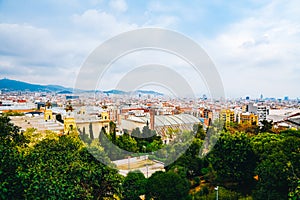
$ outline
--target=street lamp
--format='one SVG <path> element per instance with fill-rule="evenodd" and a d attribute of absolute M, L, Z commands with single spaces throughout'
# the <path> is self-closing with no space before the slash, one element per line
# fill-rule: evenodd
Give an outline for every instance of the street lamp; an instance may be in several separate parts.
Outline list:
<path fill-rule="evenodd" d="M 218 200 L 218 186 L 214 188 L 216 191 L 216 200 Z"/>

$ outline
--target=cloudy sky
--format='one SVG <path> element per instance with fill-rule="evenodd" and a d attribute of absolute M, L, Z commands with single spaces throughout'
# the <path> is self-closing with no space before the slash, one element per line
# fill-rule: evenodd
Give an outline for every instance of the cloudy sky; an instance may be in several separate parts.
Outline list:
<path fill-rule="evenodd" d="M 205 51 L 214 63 L 221 77 L 227 97 L 242 97 L 249 95 L 254 98 L 262 94 L 266 97 L 280 97 L 287 96 L 291 98 L 300 97 L 299 89 L 300 71 L 300 3 L 296 1 L 273 1 L 261 0 L 229 1 L 214 0 L 208 1 L 155 1 L 113 0 L 109 1 L 101 0 L 45 0 L 41 1 L 33 0 L 22 1 L 16 0 L 0 0 L 0 78 L 9 78 L 33 83 L 48 84 L 56 84 L 71 87 L 75 86 L 76 78 L 82 65 L 94 49 L 112 37 L 127 31 L 147 27 L 165 28 L 181 33 L 198 43 Z M 193 72 L 188 70 L 188 64 L 177 58 L 164 52 L 147 51 L 149 52 L 136 52 L 115 62 L 98 83 L 104 82 L 100 89 L 111 89 L 115 87 L 123 76 L 135 66 L 152 63 L 162 64 L 172 68 L 186 79 L 197 94 L 206 93 L 205 85 L 200 77 L 193 77 Z"/>

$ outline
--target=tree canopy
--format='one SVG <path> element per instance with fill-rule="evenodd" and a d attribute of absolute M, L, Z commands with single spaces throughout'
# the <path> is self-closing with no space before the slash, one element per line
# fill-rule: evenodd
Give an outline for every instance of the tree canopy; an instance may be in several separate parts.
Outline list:
<path fill-rule="evenodd" d="M 94 199 L 111 198 L 116 195 L 121 196 L 121 190 L 122 176 L 118 174 L 116 170 L 105 165 L 98 161 L 94 156 L 90 154 L 87 148 L 76 135 L 68 135 L 58 136 L 57 134 L 45 133 L 41 134 L 36 132 L 36 130 L 31 129 L 24 133 L 20 133 L 19 128 L 11 124 L 9 118 L 0 116 L 0 129 L 1 133 L 0 148 L 1 157 L 0 162 L 0 195 L 1 199 L 63 199 Z"/>
<path fill-rule="evenodd" d="M 237 126 L 227 130 L 219 130 L 211 128 L 212 132 L 204 131 L 202 125 L 195 125 L 192 132 L 176 132 L 173 141 L 167 145 L 162 143 L 161 138 L 147 126 L 142 129 L 134 129 L 131 135 L 127 132 L 120 136 L 116 135 L 115 124 L 111 123 L 109 134 L 103 128 L 99 138 L 95 139 L 92 133 L 87 134 L 85 129 L 79 131 L 79 135 L 72 133 L 68 135 L 59 135 L 50 131 L 40 132 L 34 129 L 28 129 L 24 132 L 12 124 L 7 116 L 0 116 L 0 199 L 120 199 L 139 199 L 142 194 L 148 199 L 211 199 L 215 197 L 215 186 L 220 186 L 220 199 L 235 199 L 251 197 L 253 199 L 299 199 L 300 167 L 300 130 L 287 130 L 279 132 L 273 132 L 269 122 L 263 122 L 261 129 L 254 126 L 242 127 Z M 141 172 L 129 172 L 127 177 L 120 176 L 110 160 L 123 158 L 122 149 L 135 153 L 145 153 L 162 149 L 156 154 L 148 156 L 165 161 L 175 161 L 165 166 L 166 172 L 156 172 L 147 180 Z M 200 153 L 213 146 L 205 145 L 207 140 L 213 140 L 217 142 L 207 156 Z"/>

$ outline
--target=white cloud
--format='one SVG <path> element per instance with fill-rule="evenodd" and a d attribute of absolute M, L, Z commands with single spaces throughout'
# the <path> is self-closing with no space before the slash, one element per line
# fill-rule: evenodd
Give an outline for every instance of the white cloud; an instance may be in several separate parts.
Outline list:
<path fill-rule="evenodd" d="M 77 14 L 72 17 L 73 21 L 75 25 L 79 26 L 78 29 L 79 30 L 83 32 L 87 35 L 91 35 L 95 36 L 99 38 L 108 37 L 110 37 L 116 34 L 130 30 L 131 30 L 138 27 L 136 24 L 132 23 L 123 22 L 123 21 L 118 19 L 113 15 L 103 11 L 99 11 L 94 9 L 86 10 L 83 14 L 79 15 Z"/>
<path fill-rule="evenodd" d="M 24 24 L 25 25 L 13 24 L 0 24 L 0 35 L 2 43 L 0 50 L 2 53 L 15 54 L 13 53 L 21 54 L 25 54 L 29 53 L 29 50 L 38 52 L 42 49 L 48 48 L 47 47 L 43 45 L 43 42 L 50 39 L 50 35 L 48 31 L 46 29 L 36 28 L 32 26 Z"/>
<path fill-rule="evenodd" d="M 151 16 L 149 20 L 143 25 L 146 26 L 153 26 L 167 28 L 173 28 L 173 29 L 177 27 L 179 23 L 179 18 L 175 16 L 169 15 L 162 15 L 158 16 L 154 16 L 156 17 Z"/>
<path fill-rule="evenodd" d="M 203 79 L 192 66 L 180 57 L 164 51 L 156 49 L 154 50 L 145 49 L 141 49 L 130 53 L 112 63 L 102 76 L 99 81 L 99 89 L 106 90 L 115 88 L 119 83 L 119 81 L 133 70 L 145 65 L 162 66 L 168 67 L 172 72 L 180 74 L 183 79 L 189 84 L 193 90 L 195 94 L 201 94 L 205 93 L 208 94 L 208 90 Z M 174 78 L 174 82 L 176 82 L 176 77 L 167 77 L 170 79 Z M 162 75 L 161 71 L 154 72 Z M 163 74 L 163 76 L 167 76 L 170 74 Z M 155 77 L 153 77 L 153 83 L 157 83 L 154 81 Z M 177 81 L 178 87 L 181 83 Z M 115 80 L 112 82 L 106 80 Z M 144 77 L 142 73 L 140 77 Z M 148 73 L 144 71 L 143 73 Z"/>
<path fill-rule="evenodd" d="M 128 7 L 125 1 L 126 0 L 110 0 L 109 5 L 112 9 L 118 12 L 123 12 L 127 11 Z"/>
<path fill-rule="evenodd" d="M 53 35 L 49 30 L 32 26 L 27 24 L 0 24 L 0 39 L 3 43 L 0 47 L 0 59 L 3 60 L 0 65 L 1 75 L 10 78 L 20 79 L 25 81 L 29 81 L 43 83 L 59 83 L 63 85 L 72 85 L 73 80 L 71 79 L 74 75 L 70 76 L 79 66 L 84 53 L 84 45 L 82 45 L 82 49 L 79 48 L 75 42 L 65 41 L 55 37 Z M 60 72 L 65 71 L 65 74 Z"/>
<path fill-rule="evenodd" d="M 295 21 L 295 16 L 290 16 L 288 10 L 281 10 L 283 5 L 280 3 L 272 3 L 259 10 L 253 12 L 251 16 L 231 25 L 216 37 L 204 43 L 208 53 L 214 60 L 224 81 L 225 89 L 229 96 L 235 96 L 239 94 L 251 93 L 252 96 L 259 96 L 260 92 L 270 96 L 282 96 L 288 94 L 292 96 L 297 89 L 296 77 L 300 80 L 300 74 L 295 74 L 295 71 L 300 68 L 299 60 L 300 54 L 300 25 L 298 21 Z M 284 5 L 284 8 L 296 9 L 292 6 Z"/>
<path fill-rule="evenodd" d="M 72 23 L 66 35 L 58 31 L 42 28 L 28 24 L 12 24 L 6 23 L 0 24 L 0 40 L 2 43 L 0 47 L 0 60 L 3 60 L 0 64 L 1 78 L 5 76 L 11 78 L 38 83 L 53 84 L 59 84 L 72 87 L 80 67 L 90 52 L 91 52 L 106 39 L 119 33 L 133 29 L 137 27 L 137 25 L 124 22 L 116 19 L 113 15 L 95 10 L 87 10 L 81 15 L 72 15 Z"/>
<path fill-rule="evenodd" d="M 88 54 L 105 40 L 120 33 L 140 27 L 147 26 L 161 27 L 174 29 L 193 37 L 197 34 L 208 35 L 211 28 L 213 34 L 199 40 L 214 61 L 222 77 L 228 96 L 239 96 L 246 94 L 257 96 L 264 92 L 264 96 L 295 95 L 298 90 L 297 86 L 300 78 L 300 22 L 300 7 L 298 1 L 270 1 L 259 2 L 251 9 L 246 9 L 244 4 L 230 4 L 238 9 L 236 16 L 241 19 L 222 19 L 217 18 L 213 20 L 209 18 L 216 8 L 223 12 L 227 7 L 223 9 L 203 3 L 201 4 L 194 3 L 190 5 L 180 2 L 166 2 L 152 1 L 133 6 L 122 0 L 109 1 L 95 0 L 90 0 L 84 4 L 77 2 L 71 4 L 61 17 L 64 22 L 51 21 L 52 18 L 29 21 L 21 18 L 9 16 L 5 18 L 7 22 L 0 24 L 0 68 L 1 74 L 13 78 L 35 82 L 57 83 L 71 86 L 78 70 Z M 179 63 L 170 62 L 167 63 L 177 67 Z M 119 74 L 112 72 L 114 78 Z M 62 8 L 60 2 L 56 6 Z M 223 32 L 216 33 L 220 28 Z M 24 21 L 33 23 L 27 25 Z M 61 23 L 66 23 L 63 29 Z M 233 24 L 226 23 L 234 20 Z M 39 21 L 38 25 L 33 22 Z M 209 22 L 213 23 L 210 28 Z M 132 59 L 133 64 L 136 59 Z"/>

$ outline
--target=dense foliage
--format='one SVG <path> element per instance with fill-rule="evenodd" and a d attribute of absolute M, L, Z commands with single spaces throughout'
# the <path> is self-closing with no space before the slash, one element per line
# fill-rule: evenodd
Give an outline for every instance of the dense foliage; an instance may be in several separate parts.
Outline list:
<path fill-rule="evenodd" d="M 123 199 L 126 200 L 139 200 L 140 198 L 140 196 L 144 195 L 146 190 L 147 179 L 145 178 L 144 174 L 139 171 L 131 171 L 133 172 L 129 172 L 125 178 L 123 184 L 123 192 L 124 190 Z"/>
<path fill-rule="evenodd" d="M 101 132 L 99 139 L 94 137 L 92 131 L 80 130 L 80 138 L 75 134 L 59 136 L 49 131 L 44 133 L 31 129 L 21 133 L 19 128 L 10 123 L 9 117 L 0 115 L 0 199 L 140 199 L 141 195 L 148 199 L 215 199 L 216 195 L 215 187 L 218 186 L 219 199 L 289 199 L 294 200 L 299 199 L 300 178 L 300 131 L 294 130 L 276 131 L 271 127 L 269 122 L 264 122 L 262 127 L 241 125 L 234 125 L 219 132 L 215 127 L 210 127 L 213 132 L 204 131 L 202 125 L 195 125 L 193 132 L 167 132 L 175 138 L 168 146 L 151 130 L 147 126 L 141 130 L 136 129 L 130 134 L 126 132 L 120 136 L 116 136 L 115 124 L 110 123 L 110 133 L 106 133 L 104 128 Z M 135 153 L 145 153 L 155 151 L 158 153 L 148 156 L 170 163 L 165 168 L 166 172 L 156 172 L 147 180 L 141 172 L 131 172 L 125 177 L 118 174 L 116 170 L 109 166 L 110 160 L 124 158 L 123 150 Z M 202 154 L 214 145 L 206 145 L 208 140 L 217 142 L 208 154 Z"/>
<path fill-rule="evenodd" d="M 106 166 L 94 158 L 76 135 L 59 136 L 52 133 L 41 134 L 32 129 L 20 134 L 18 128 L 12 125 L 7 117 L 0 117 L 0 128 L 1 132 L 0 149 L 1 157 L 0 162 L 0 198 L 4 199 L 96 199 L 111 198 L 116 195 L 121 195 L 121 187 L 122 177 L 113 169 Z"/>
<path fill-rule="evenodd" d="M 173 199 L 182 200 L 187 199 L 190 185 L 187 179 L 182 177 L 177 174 L 173 172 L 166 172 L 168 173 L 160 172 L 155 172 L 148 180 L 146 190 L 146 195 L 147 199 L 151 199 L 158 200 L 162 199 L 165 200 L 175 200 Z"/>
<path fill-rule="evenodd" d="M 300 166 L 300 131 L 292 130 L 287 130 L 276 133 L 275 132 L 269 122 L 264 122 L 262 127 L 258 127 L 253 125 L 248 126 L 242 125 L 236 125 L 218 132 L 218 136 L 212 135 L 210 140 L 214 137 L 218 139 L 214 147 L 207 156 L 202 157 L 200 153 L 205 147 L 204 143 L 207 137 L 204 140 L 203 133 L 196 127 L 194 128 L 195 136 L 186 151 L 173 163 L 165 168 L 168 171 L 172 171 L 190 180 L 191 184 L 190 197 L 196 199 L 215 199 L 216 195 L 215 186 L 222 186 L 219 192 L 220 199 L 236 199 L 240 198 L 263 199 L 297 199 L 299 195 Z M 187 143 L 180 140 L 176 145 L 178 149 L 185 147 Z"/>
<path fill-rule="evenodd" d="M 99 135 L 99 141 L 101 145 L 107 153 L 109 158 L 113 160 L 123 159 L 136 153 L 142 153 L 153 152 L 162 148 L 163 147 L 163 143 L 160 136 L 158 136 L 154 130 L 150 130 L 148 126 L 143 127 L 142 131 L 138 128 L 134 129 L 130 135 L 126 129 L 123 134 L 119 136 L 116 135 L 115 125 L 112 121 L 110 124 L 110 133 L 106 133 L 105 129 L 102 129 Z M 90 143 L 91 139 L 87 135 L 82 132 L 80 136 L 85 142 Z"/>

